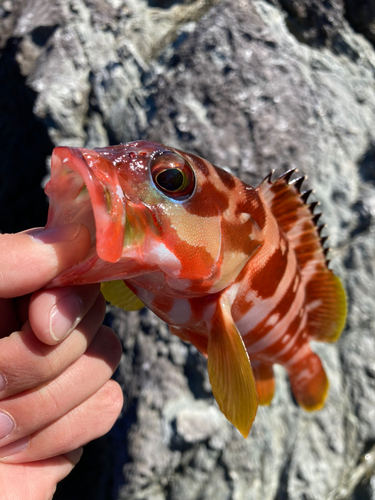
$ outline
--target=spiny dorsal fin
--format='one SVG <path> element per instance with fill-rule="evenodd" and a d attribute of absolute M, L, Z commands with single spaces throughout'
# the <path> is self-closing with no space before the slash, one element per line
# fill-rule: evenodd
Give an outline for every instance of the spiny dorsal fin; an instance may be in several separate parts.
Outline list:
<path fill-rule="evenodd" d="M 283 230 L 295 252 L 303 280 L 306 285 L 306 306 L 308 313 L 307 333 L 312 339 L 332 342 L 337 340 L 345 324 L 346 316 L 346 296 L 340 280 L 328 269 L 326 257 L 328 249 L 323 247 L 327 237 L 320 236 L 323 225 L 317 225 L 321 214 L 313 214 L 314 210 L 319 203 L 315 202 L 311 204 L 306 203 L 308 194 L 300 192 L 303 176 L 294 181 L 288 182 L 293 171 L 289 171 L 272 182 L 264 182 L 257 188 L 262 197 Z"/>
<path fill-rule="evenodd" d="M 141 309 L 144 305 L 142 301 L 127 287 L 123 280 L 117 280 L 115 281 L 110 281 L 101 283 L 101 291 L 104 297 L 107 301 L 113 305 L 121 308 L 127 311 L 133 311 Z"/>

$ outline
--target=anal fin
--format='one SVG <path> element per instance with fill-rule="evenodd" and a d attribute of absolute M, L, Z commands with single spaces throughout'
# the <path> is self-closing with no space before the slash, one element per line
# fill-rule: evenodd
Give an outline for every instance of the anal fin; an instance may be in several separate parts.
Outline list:
<path fill-rule="evenodd" d="M 142 301 L 127 287 L 123 280 L 118 280 L 114 281 L 110 281 L 101 283 L 101 291 L 105 299 L 113 305 L 121 308 L 127 311 L 133 311 L 141 309 L 144 305 Z"/>
<path fill-rule="evenodd" d="M 251 361 L 254 376 L 255 378 L 256 386 L 258 397 L 258 403 L 261 405 L 269 405 L 273 398 L 275 390 L 275 382 L 273 368 L 272 364 L 265 363 L 261 361 L 255 360 Z"/>
<path fill-rule="evenodd" d="M 307 343 L 303 347 L 305 352 L 304 356 L 291 366 L 287 367 L 293 394 L 301 407 L 308 411 L 320 410 L 323 406 L 329 390 L 329 382 L 319 357 L 312 351 Z"/>
<path fill-rule="evenodd" d="M 208 346 L 208 372 L 213 393 L 220 409 L 229 421 L 240 431 L 243 436 L 247 437 L 256 414 L 258 403 L 255 382 L 249 357 L 241 336 L 235 325 L 231 315 L 229 302 L 223 294 L 219 301 L 217 310 L 212 321 L 212 328 L 209 333 Z"/>

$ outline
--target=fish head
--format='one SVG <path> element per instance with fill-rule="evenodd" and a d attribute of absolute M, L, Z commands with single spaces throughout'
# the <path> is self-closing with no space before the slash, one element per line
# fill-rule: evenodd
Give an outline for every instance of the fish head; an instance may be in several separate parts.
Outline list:
<path fill-rule="evenodd" d="M 45 188 L 50 201 L 47 228 L 79 221 L 87 226 L 91 236 L 91 249 L 86 259 L 55 279 L 53 285 L 79 284 L 118 279 L 128 279 L 149 273 L 163 272 L 170 288 L 199 293 L 206 290 L 214 291 L 227 285 L 226 274 L 238 273 L 250 256 L 241 251 L 234 260 L 231 252 L 230 239 L 242 239 L 240 233 L 235 238 L 229 228 L 232 222 L 238 224 L 236 209 L 237 199 L 245 188 L 235 183 L 239 190 L 233 202 L 233 187 L 226 174 L 199 157 L 149 141 L 138 141 L 121 145 L 94 149 L 59 147 L 54 150 L 51 162 L 51 179 Z M 251 253 L 259 246 L 260 236 L 256 223 L 249 215 L 246 219 L 251 233 L 246 239 L 251 242 Z M 229 263 L 234 271 L 223 273 L 223 267 L 228 268 Z"/>

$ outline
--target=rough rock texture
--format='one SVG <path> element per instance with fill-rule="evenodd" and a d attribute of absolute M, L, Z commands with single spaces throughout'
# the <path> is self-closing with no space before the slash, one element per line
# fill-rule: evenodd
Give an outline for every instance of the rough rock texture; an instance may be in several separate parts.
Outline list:
<path fill-rule="evenodd" d="M 55 499 L 224 500 L 268 500 L 375 499 L 374 451 L 375 437 L 375 100 L 374 1 L 326 0 L 179 0 L 5 0 L 0 6 L 0 144 L 3 152 L 0 170 L 0 230 L 14 231 L 45 222 L 45 201 L 39 186 L 46 174 L 46 164 L 53 145 L 62 144 L 95 147 L 146 137 L 194 152 L 219 165 L 226 166 L 254 186 L 273 168 L 279 173 L 292 166 L 309 175 L 309 182 L 321 202 L 330 237 L 332 266 L 343 279 L 349 296 L 349 322 L 337 345 L 315 345 L 325 364 L 331 384 L 329 399 L 323 411 L 309 415 L 294 404 L 284 372 L 277 369 L 277 392 L 270 408 L 260 408 L 249 438 L 245 441 L 217 410 L 210 389 L 204 359 L 193 349 L 169 334 L 166 326 L 148 311 L 127 314 L 113 310 L 106 320 L 117 331 L 124 344 L 124 357 L 116 375 L 125 390 L 124 413 L 109 435 L 89 445 L 80 465 L 59 487 Z"/>

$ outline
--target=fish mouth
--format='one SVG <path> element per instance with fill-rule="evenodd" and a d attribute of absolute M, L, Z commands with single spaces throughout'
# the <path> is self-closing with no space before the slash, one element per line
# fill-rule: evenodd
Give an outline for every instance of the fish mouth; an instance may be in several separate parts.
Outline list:
<path fill-rule="evenodd" d="M 109 263 L 116 263 L 121 257 L 123 252 L 126 217 L 126 198 L 120 183 L 117 172 L 112 163 L 96 151 L 80 148 L 59 147 L 54 149 L 51 161 L 51 180 L 47 185 L 45 191 L 50 200 L 48 219 L 46 227 L 52 227 L 73 222 L 78 222 L 87 226 L 91 236 L 91 255 L 96 254 L 100 259 Z"/>

